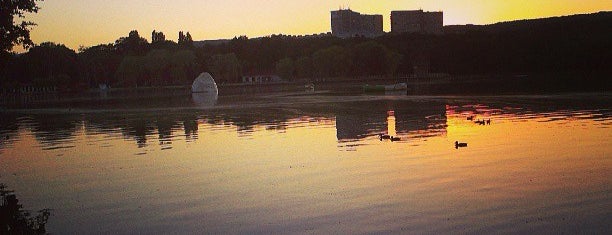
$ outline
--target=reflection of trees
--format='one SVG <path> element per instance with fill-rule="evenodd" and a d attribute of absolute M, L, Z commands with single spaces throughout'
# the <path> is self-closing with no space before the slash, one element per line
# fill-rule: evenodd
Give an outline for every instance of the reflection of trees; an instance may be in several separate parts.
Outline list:
<path fill-rule="evenodd" d="M 212 115 L 208 122 L 210 124 L 217 125 L 221 123 L 234 125 L 237 129 L 237 132 L 241 135 L 247 135 L 254 131 L 254 126 L 262 126 L 267 130 L 282 130 L 286 129 L 288 120 L 292 119 L 297 117 L 295 113 L 287 112 L 282 109 L 274 109 L 271 108 L 267 109 L 247 109 L 232 111 L 226 109 L 224 114 Z"/>
<path fill-rule="evenodd" d="M 68 143 L 73 141 L 77 126 L 81 121 L 80 117 L 72 115 L 54 114 L 43 115 L 33 116 L 33 123 L 31 128 L 37 140 L 43 145 L 52 147 L 64 143 Z"/>
<path fill-rule="evenodd" d="M 106 133 L 104 134 L 121 133 L 125 139 L 134 139 L 139 147 L 146 147 L 147 137 L 155 132 L 155 120 L 150 116 L 146 115 L 146 113 L 136 113 L 134 114 L 107 114 L 87 115 L 83 116 L 85 119 L 85 125 L 86 133 L 91 134 L 99 134 Z"/>
<path fill-rule="evenodd" d="M 197 140 L 198 138 L 198 126 L 197 115 L 193 114 L 187 114 L 181 118 L 183 125 L 185 136 L 187 140 Z"/>
<path fill-rule="evenodd" d="M 239 136 L 248 136 L 255 131 L 255 126 L 260 126 L 267 130 L 286 130 L 291 120 L 305 116 L 336 116 L 337 136 L 339 140 L 358 139 L 384 132 L 387 128 L 387 110 L 395 110 L 396 119 L 396 127 L 398 135 L 405 135 L 411 132 L 415 131 L 424 136 L 434 136 L 445 132 L 446 120 L 444 105 L 437 102 L 422 102 L 388 101 L 383 105 L 378 101 L 368 101 L 366 102 L 348 102 L 344 103 L 315 105 L 300 109 L 298 113 L 293 109 L 289 110 L 281 108 L 263 108 L 228 110 L 208 110 L 206 114 L 198 115 L 200 111 L 173 113 L 161 116 L 154 114 L 140 113 L 127 115 L 85 115 L 85 128 L 88 133 L 113 132 L 119 132 L 126 138 L 134 139 L 139 147 L 145 147 L 152 134 L 158 133 L 159 145 L 170 145 L 174 130 L 183 127 L 186 139 L 197 139 L 198 125 L 198 118 L 211 125 L 230 125 L 235 126 Z"/>
<path fill-rule="evenodd" d="M 19 129 L 19 125 L 17 117 L 18 116 L 6 114 L 2 114 L 0 117 L 0 151 L 10 145 L 16 140 L 18 136 L 17 134 Z"/>
<path fill-rule="evenodd" d="M 5 185 L 0 184 L 0 234 L 45 234 L 46 232 L 45 226 L 50 215 L 50 210 L 46 209 L 40 210 L 36 216 L 31 216 L 29 212 L 22 209 L 22 207 L 13 191 L 7 190 Z"/>
<path fill-rule="evenodd" d="M 484 98 L 478 101 L 460 101 L 448 106 L 447 111 L 448 115 L 469 116 L 475 116 L 476 119 L 492 115 L 512 117 L 531 116 L 536 115 L 542 117 L 554 117 L 557 119 L 566 119 L 575 116 L 579 116 L 583 119 L 605 120 L 611 118 L 612 114 L 607 108 L 609 107 L 609 100 L 604 98 L 596 97 L 583 97 L 579 100 L 574 96 L 566 97 L 547 97 L 502 99 L 496 98 Z"/>
<path fill-rule="evenodd" d="M 84 124 L 85 132 L 89 135 L 102 134 L 106 133 L 109 134 L 119 129 L 123 126 L 126 117 L 123 115 L 115 115 L 109 114 L 105 115 L 94 114 L 90 115 L 83 115 L 84 120 Z"/>
<path fill-rule="evenodd" d="M 155 130 L 155 128 L 152 121 L 143 117 L 138 117 L 133 119 L 128 120 L 125 124 L 121 129 L 123 134 L 126 138 L 133 138 L 136 142 L 139 148 L 145 147 L 147 140 L 147 135 L 151 135 Z"/>
<path fill-rule="evenodd" d="M 153 135 L 157 130 L 159 144 L 163 146 L 171 144 L 170 140 L 173 138 L 173 132 L 181 127 L 180 122 L 184 124 L 185 135 L 189 138 L 193 136 L 197 139 L 197 115 L 193 113 L 162 115 L 143 113 L 129 114 L 131 115 L 117 114 L 95 115 L 84 115 L 86 132 L 92 134 L 120 132 L 125 138 L 134 139 L 139 147 L 145 147 L 147 142 L 148 136 Z"/>
<path fill-rule="evenodd" d="M 178 117 L 163 116 L 159 116 L 156 118 L 156 122 L 158 131 L 159 139 L 158 137 L 159 143 L 162 147 L 163 146 L 171 145 L 171 140 L 173 136 L 172 131 L 173 133 L 173 129 L 177 129 L 180 127 L 177 121 Z"/>
<path fill-rule="evenodd" d="M 339 102 L 302 105 L 298 107 L 261 107 L 226 109 L 215 109 L 169 112 L 145 112 L 76 114 L 56 114 L 32 115 L 24 119 L 24 115 L 0 114 L 0 150 L 15 140 L 20 128 L 30 128 L 36 138 L 43 146 L 48 147 L 69 143 L 74 139 L 75 133 L 83 122 L 86 135 L 113 134 L 122 136 L 126 139 L 134 139 L 139 147 L 145 147 L 149 139 L 159 138 L 159 144 L 165 146 L 170 145 L 175 134 L 182 127 L 187 140 L 198 140 L 199 123 L 205 123 L 209 126 L 227 129 L 235 127 L 240 136 L 247 136 L 260 129 L 282 132 L 298 123 L 312 119 L 336 119 L 337 137 L 339 141 L 359 139 L 387 132 L 387 111 L 395 110 L 397 136 L 425 137 L 445 135 L 447 116 L 475 114 L 479 119 L 479 115 L 506 115 L 517 116 L 538 114 L 544 117 L 551 116 L 587 118 L 599 120 L 609 120 L 612 115 L 608 108 L 608 99 L 588 98 L 578 99 L 574 97 L 564 98 L 507 98 L 480 98 L 476 101 L 472 99 L 451 101 L 447 106 L 445 101 L 414 101 L 401 99 L 346 102 Z M 486 105 L 473 105 L 479 103 Z"/>

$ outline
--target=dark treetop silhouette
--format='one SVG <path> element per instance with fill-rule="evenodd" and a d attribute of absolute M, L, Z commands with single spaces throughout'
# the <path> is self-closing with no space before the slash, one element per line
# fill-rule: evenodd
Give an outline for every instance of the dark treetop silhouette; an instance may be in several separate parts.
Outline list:
<path fill-rule="evenodd" d="M 25 86 L 43 86 L 50 83 L 68 89 L 95 87 L 102 83 L 118 87 L 188 85 L 201 71 L 209 71 L 219 84 L 240 82 L 242 74 L 280 74 L 284 80 L 325 80 L 379 77 L 397 77 L 417 73 L 425 67 L 428 72 L 448 74 L 453 77 L 468 75 L 479 75 L 486 79 L 520 76 L 528 77 L 527 84 L 536 83 L 544 87 L 564 86 L 573 89 L 592 87 L 607 90 L 611 84 L 605 81 L 611 73 L 611 68 L 607 63 L 612 56 L 608 41 L 612 36 L 608 26 L 612 24 L 612 12 L 602 12 L 593 14 L 509 22 L 483 26 L 445 26 L 445 35 L 399 34 L 388 34 L 374 39 L 360 38 L 341 39 L 328 35 L 317 37 L 302 37 L 279 35 L 250 39 L 244 36 L 217 43 L 194 42 L 189 33 L 179 32 L 179 43 L 168 41 L 162 32 L 153 31 L 151 44 L 134 30 L 112 44 L 81 48 L 77 53 L 60 44 L 44 43 L 19 56 L 13 55 L 4 60 L 4 69 L 0 71 L 0 83 L 3 88 Z"/>

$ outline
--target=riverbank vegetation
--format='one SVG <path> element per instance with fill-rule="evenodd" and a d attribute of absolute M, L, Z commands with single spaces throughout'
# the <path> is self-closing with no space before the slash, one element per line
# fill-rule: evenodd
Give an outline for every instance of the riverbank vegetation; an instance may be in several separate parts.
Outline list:
<path fill-rule="evenodd" d="M 46 224 L 51 214 L 50 209 L 45 209 L 38 211 L 35 216 L 31 212 L 24 210 L 17 197 L 13 191 L 7 189 L 5 185 L 0 183 L 0 234 L 46 234 Z"/>
<path fill-rule="evenodd" d="M 150 42 L 134 30 L 113 43 L 81 48 L 75 51 L 59 43 L 45 42 L 35 46 L 23 54 L 10 54 L 3 50 L 0 62 L 0 85 L 4 88 L 24 86 L 54 86 L 69 90 L 79 90 L 97 87 L 101 84 L 120 87 L 188 85 L 201 71 L 209 71 L 219 83 L 238 83 L 243 75 L 279 75 L 285 80 L 331 80 L 335 78 L 394 77 L 404 77 L 408 75 L 447 74 L 451 76 L 477 75 L 514 76 L 527 76 L 534 79 L 549 79 L 553 82 L 571 82 L 610 86 L 606 81 L 611 73 L 610 61 L 612 54 L 608 44 L 612 35 L 608 27 L 612 24 L 612 12 L 603 12 L 594 14 L 508 22 L 484 26 L 447 26 L 445 35 L 389 34 L 375 39 L 361 38 L 340 39 L 329 35 L 304 37 L 277 35 L 250 39 L 244 36 L 214 43 L 194 42 L 189 33 L 179 32 L 179 42 L 166 40 L 163 32 L 152 31 Z M 562 77 L 570 80 L 565 81 L 555 80 Z"/>

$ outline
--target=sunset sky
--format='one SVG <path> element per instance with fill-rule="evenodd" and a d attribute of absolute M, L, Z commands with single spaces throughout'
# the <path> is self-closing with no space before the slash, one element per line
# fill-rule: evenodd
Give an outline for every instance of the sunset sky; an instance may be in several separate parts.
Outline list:
<path fill-rule="evenodd" d="M 245 35 L 249 37 L 256 37 L 277 34 L 301 35 L 326 32 L 330 31 L 330 11 L 342 7 L 366 14 L 382 14 L 384 18 L 384 29 L 389 32 L 390 26 L 389 13 L 393 10 L 403 10 L 422 9 L 426 11 L 444 11 L 444 24 L 486 24 L 512 20 L 587 13 L 612 10 L 612 0 L 411 0 L 225 0 L 109 0 L 105 1 L 93 0 L 47 0 L 38 4 L 41 8 L 38 14 L 29 15 L 27 19 L 39 24 L 32 29 L 32 38 L 35 43 L 50 41 L 64 44 L 76 50 L 80 45 L 89 46 L 114 42 L 118 37 L 126 36 L 133 28 L 150 41 L 151 30 L 163 31 L 167 39 L 177 41 L 179 31 L 189 31 L 195 40 L 231 38 L 235 36 Z M 20 46 L 13 48 L 17 51 L 22 50 Z"/>

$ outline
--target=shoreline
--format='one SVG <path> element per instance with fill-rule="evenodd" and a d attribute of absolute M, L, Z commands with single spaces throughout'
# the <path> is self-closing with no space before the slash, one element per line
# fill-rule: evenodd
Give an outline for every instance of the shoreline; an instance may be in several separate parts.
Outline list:
<path fill-rule="evenodd" d="M 363 85 L 390 85 L 400 83 L 406 83 L 409 89 L 403 94 L 410 95 L 497 95 L 504 94 L 509 95 L 570 93 L 581 92 L 599 92 L 606 93 L 612 91 L 612 86 L 607 83 L 602 84 L 583 82 L 584 78 L 581 76 L 544 74 L 535 76 L 523 75 L 477 75 L 430 77 L 426 76 L 418 77 L 407 76 L 391 78 L 387 77 L 360 77 L 356 78 L 350 77 L 307 79 L 269 83 L 226 83 L 218 84 L 220 95 L 237 95 L 284 92 L 291 91 L 305 91 L 305 85 L 314 84 L 317 91 L 324 90 L 339 92 L 363 92 Z M 127 98 L 136 96 L 141 97 L 170 97 L 185 94 L 191 94 L 191 85 L 175 85 L 173 86 L 127 87 L 112 88 L 108 90 L 90 89 L 79 91 L 70 91 L 54 89 L 44 89 L 40 92 L 19 92 L 19 88 L 10 93 L 7 89 L 0 91 L 0 97 L 4 100 L 19 99 L 25 97 L 32 97 L 36 100 L 49 98 L 67 100 L 74 98 L 82 99 L 87 97 L 96 98 L 102 97 Z"/>
<path fill-rule="evenodd" d="M 520 94 L 480 95 L 411 95 L 359 94 L 360 93 L 336 95 L 329 91 L 313 92 L 286 92 L 262 94 L 250 96 L 245 99 L 239 96 L 230 95 L 226 96 L 220 96 L 220 99 L 210 104 L 204 105 L 194 103 L 190 96 L 184 95 L 172 96 L 173 100 L 168 102 L 154 105 L 142 105 L 138 100 L 151 97 L 142 96 L 129 98 L 97 99 L 67 100 L 59 100 L 52 102 L 43 101 L 23 105 L 15 104 L 7 106 L 0 105 L 0 113 L 58 114 L 82 114 L 128 112 L 148 112 L 155 111 L 160 112 L 173 111 L 210 110 L 219 110 L 239 108 L 280 108 L 298 105 L 321 103 L 384 100 L 388 99 L 408 101 L 437 101 L 471 99 L 487 100 L 510 99 L 577 100 L 612 100 L 612 94 L 607 92 L 572 92 L 548 94 Z M 160 102 L 156 99 L 146 100 L 146 102 Z"/>

